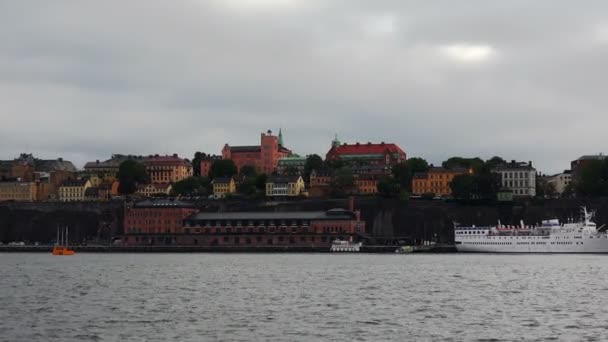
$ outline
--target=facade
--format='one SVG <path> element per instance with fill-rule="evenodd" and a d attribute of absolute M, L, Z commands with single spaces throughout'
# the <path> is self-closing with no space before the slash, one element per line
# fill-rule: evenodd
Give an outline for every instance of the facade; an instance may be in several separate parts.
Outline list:
<path fill-rule="evenodd" d="M 23 182 L 31 182 L 36 180 L 35 173 L 45 173 L 49 174 L 58 173 L 67 173 L 72 178 L 77 170 L 73 163 L 62 158 L 52 159 L 40 159 L 36 158 L 31 154 L 22 153 L 18 158 L 11 160 L 0 161 L 0 180 L 15 180 Z"/>
<path fill-rule="evenodd" d="M 454 177 L 472 172 L 473 171 L 461 168 L 448 169 L 441 167 L 432 167 L 425 173 L 419 173 L 415 174 L 412 180 L 412 193 L 416 195 L 431 194 L 438 196 L 452 196 L 452 191 L 450 185 Z"/>
<path fill-rule="evenodd" d="M 85 164 L 84 169 L 87 174 L 92 175 L 96 175 L 101 178 L 106 182 L 112 182 L 116 179 L 119 169 L 121 163 L 127 160 L 133 160 L 137 162 L 143 163 L 148 157 L 138 156 L 133 155 L 113 154 L 110 159 L 103 161 L 97 160 L 93 162 L 89 162 Z"/>
<path fill-rule="evenodd" d="M 277 173 L 280 175 L 304 175 L 306 161 L 307 157 L 293 156 L 287 156 L 289 157 L 279 158 L 277 166 Z"/>
<path fill-rule="evenodd" d="M 150 156 L 144 160 L 144 164 L 149 177 L 152 184 L 157 184 L 174 183 L 180 181 L 193 175 L 192 163 L 186 159 L 181 158 L 176 154 L 163 156 L 158 155 Z"/>
<path fill-rule="evenodd" d="M 162 243 L 163 244 L 169 244 L 176 240 L 172 234 L 178 234 L 183 232 L 183 219 L 198 211 L 198 210 L 188 203 L 175 200 L 162 199 L 164 200 L 148 200 L 130 205 L 125 209 L 124 226 L 124 242 L 129 245 Z"/>
<path fill-rule="evenodd" d="M 169 195 L 172 189 L 172 185 L 168 183 L 161 184 L 159 183 L 155 183 L 151 184 L 138 185 L 135 193 L 141 196 L 150 197 L 158 195 Z"/>
<path fill-rule="evenodd" d="M 85 194 L 86 190 L 91 187 L 91 182 L 87 179 L 81 179 L 79 180 L 70 180 L 66 181 L 59 187 L 59 191 L 58 195 L 59 201 L 65 202 L 80 201 L 86 201 Z"/>
<path fill-rule="evenodd" d="M 378 193 L 378 182 L 382 176 L 371 174 L 364 174 L 360 175 L 354 175 L 354 179 L 358 195 L 374 195 Z"/>
<path fill-rule="evenodd" d="M 0 182 L 0 201 L 32 202 L 37 200 L 37 190 L 35 182 L 20 182 L 17 181 L 13 182 Z"/>
<path fill-rule="evenodd" d="M 604 154 L 600 153 L 601 154 L 593 155 L 585 155 L 571 162 L 571 176 L 573 180 L 576 180 L 581 169 L 583 168 L 591 162 L 596 160 L 603 161 L 606 157 Z"/>
<path fill-rule="evenodd" d="M 511 161 L 511 162 L 496 167 L 492 172 L 497 174 L 500 176 L 501 186 L 503 189 L 507 189 L 513 192 L 514 197 L 530 196 L 532 197 L 536 196 L 536 169 L 533 168 L 531 162 L 526 163 L 522 162 Z"/>
<path fill-rule="evenodd" d="M 572 182 L 572 175 L 570 170 L 565 170 L 564 172 L 550 176 L 546 177 L 546 182 L 553 185 L 557 194 L 563 194 L 565 190 Z"/>
<path fill-rule="evenodd" d="M 235 181 L 233 177 L 219 177 L 214 179 L 211 183 L 213 188 L 213 195 L 217 197 L 224 197 L 229 194 L 236 192 L 236 185 Z"/>
<path fill-rule="evenodd" d="M 298 196 L 304 193 L 305 189 L 305 184 L 302 176 L 296 175 L 298 176 L 270 176 L 266 183 L 266 197 L 293 197 Z"/>
<path fill-rule="evenodd" d="M 272 174 L 277 168 L 279 159 L 284 158 L 290 155 L 291 151 L 284 147 L 281 130 L 278 137 L 273 135 L 271 130 L 261 134 L 260 145 L 248 146 L 230 146 L 226 143 L 222 150 L 222 159 L 231 159 L 235 164 L 239 170 L 246 165 L 254 166 L 258 173 Z"/>
<path fill-rule="evenodd" d="M 200 175 L 206 177 L 208 177 L 210 172 L 211 166 L 215 160 L 221 160 L 222 158 L 221 156 L 211 155 L 206 155 L 201 159 L 200 166 Z"/>
<path fill-rule="evenodd" d="M 309 197 L 325 197 L 329 195 L 331 190 L 330 186 L 332 179 L 332 174 L 330 170 L 326 169 L 322 169 L 316 170 L 316 169 L 311 171 L 309 182 Z"/>
<path fill-rule="evenodd" d="M 197 213 L 183 219 L 183 226 L 178 225 L 179 218 L 188 212 L 176 206 L 173 212 L 163 214 L 160 207 L 149 208 L 147 212 L 140 209 L 141 213 L 128 208 L 125 218 L 125 233 L 124 242 L 128 245 L 165 245 L 170 244 L 188 246 L 242 246 L 247 247 L 284 246 L 329 247 L 334 240 L 356 239 L 358 235 L 365 233 L 365 223 L 361 221 L 359 213 L 343 209 L 334 209 L 323 212 L 237 212 L 211 213 Z"/>
<path fill-rule="evenodd" d="M 340 144 L 337 138 L 332 142 L 332 146 L 326 155 L 326 160 L 331 161 L 342 161 L 348 164 L 355 169 L 360 168 L 369 169 L 365 173 L 380 173 L 389 174 L 393 165 L 406 161 L 406 154 L 398 145 L 391 143 L 384 143 L 374 144 L 370 143 Z"/>

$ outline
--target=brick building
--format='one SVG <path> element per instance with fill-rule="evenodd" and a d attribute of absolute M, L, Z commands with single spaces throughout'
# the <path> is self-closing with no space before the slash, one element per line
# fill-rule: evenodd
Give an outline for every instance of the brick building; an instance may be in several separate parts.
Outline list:
<path fill-rule="evenodd" d="M 231 159 L 235 164 L 239 170 L 246 165 L 254 166 L 258 173 L 270 174 L 276 171 L 279 159 L 284 158 L 290 155 L 291 151 L 284 147 L 283 143 L 282 132 L 279 130 L 279 136 L 272 135 L 272 131 L 268 130 L 267 133 L 261 133 L 260 145 L 246 146 L 231 146 L 227 144 L 222 148 L 222 159 Z"/>
<path fill-rule="evenodd" d="M 406 161 L 406 154 L 398 145 L 391 143 L 385 143 L 373 144 L 371 143 L 341 144 L 336 137 L 332 144 L 332 146 L 326 155 L 326 161 L 343 161 L 354 169 L 360 168 L 368 170 L 366 173 L 378 173 L 389 174 L 393 165 Z"/>
<path fill-rule="evenodd" d="M 124 219 L 124 243 L 131 245 L 144 244 L 170 244 L 175 242 L 176 234 L 181 234 L 183 231 L 183 219 L 198 211 L 191 204 L 175 200 L 164 199 L 162 200 L 148 200 L 136 203 L 126 207 Z"/>
<path fill-rule="evenodd" d="M 200 175 L 206 177 L 208 177 L 211 169 L 211 165 L 217 160 L 221 160 L 222 158 L 221 156 L 211 155 L 206 155 L 201 159 L 200 166 Z"/>

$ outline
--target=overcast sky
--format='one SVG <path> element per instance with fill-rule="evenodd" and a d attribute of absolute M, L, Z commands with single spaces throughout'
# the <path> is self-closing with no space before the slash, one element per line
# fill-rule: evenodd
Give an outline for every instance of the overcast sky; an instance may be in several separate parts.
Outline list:
<path fill-rule="evenodd" d="M 608 1 L 511 0 L 507 1 L 469 0 L 465 1 L 343 0 L 223 0 L 35 1 L 0 1 L 0 159 L 12 159 L 24 150 L 44 158 L 65 157 L 81 168 L 86 160 L 107 159 L 113 153 L 177 153 L 191 158 L 195 151 L 219 154 L 223 145 L 257 145 L 261 131 L 282 127 L 286 146 L 302 155 L 316 153 L 325 156 L 335 132 L 343 142 L 396 142 L 412 157 L 417 155 L 437 164 L 451 156 L 501 156 L 506 159 L 532 160 L 540 171 L 551 174 L 569 167 L 569 162 L 581 155 L 605 152 L 608 128 Z"/>

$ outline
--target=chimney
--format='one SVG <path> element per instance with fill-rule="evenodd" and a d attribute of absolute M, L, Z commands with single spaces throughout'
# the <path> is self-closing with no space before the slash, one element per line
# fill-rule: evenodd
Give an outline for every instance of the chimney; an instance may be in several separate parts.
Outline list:
<path fill-rule="evenodd" d="M 177 158 L 179 156 L 177 155 L 179 154 L 175 153 L 174 152 L 173 157 Z"/>
<path fill-rule="evenodd" d="M 529 166 L 532 167 L 532 161 L 529 161 Z"/>
<path fill-rule="evenodd" d="M 96 164 L 99 164 L 101 162 L 98 160 L 96 160 Z"/>

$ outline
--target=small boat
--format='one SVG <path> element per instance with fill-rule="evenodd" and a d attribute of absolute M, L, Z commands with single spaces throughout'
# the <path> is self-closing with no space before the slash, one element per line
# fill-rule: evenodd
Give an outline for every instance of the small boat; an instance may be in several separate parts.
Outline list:
<path fill-rule="evenodd" d="M 55 245 L 53 246 L 52 255 L 74 255 L 75 251 L 69 248 L 68 237 L 68 227 L 65 227 L 65 229 L 61 230 L 61 236 L 60 234 L 60 230 L 58 226 L 57 231 L 57 240 Z"/>
<path fill-rule="evenodd" d="M 335 240 L 334 240 L 330 248 L 331 253 L 332 252 L 360 252 L 360 247 L 361 249 L 362 243 L 361 242 L 357 243 L 355 243 L 345 240 L 341 240 L 337 239 Z"/>

